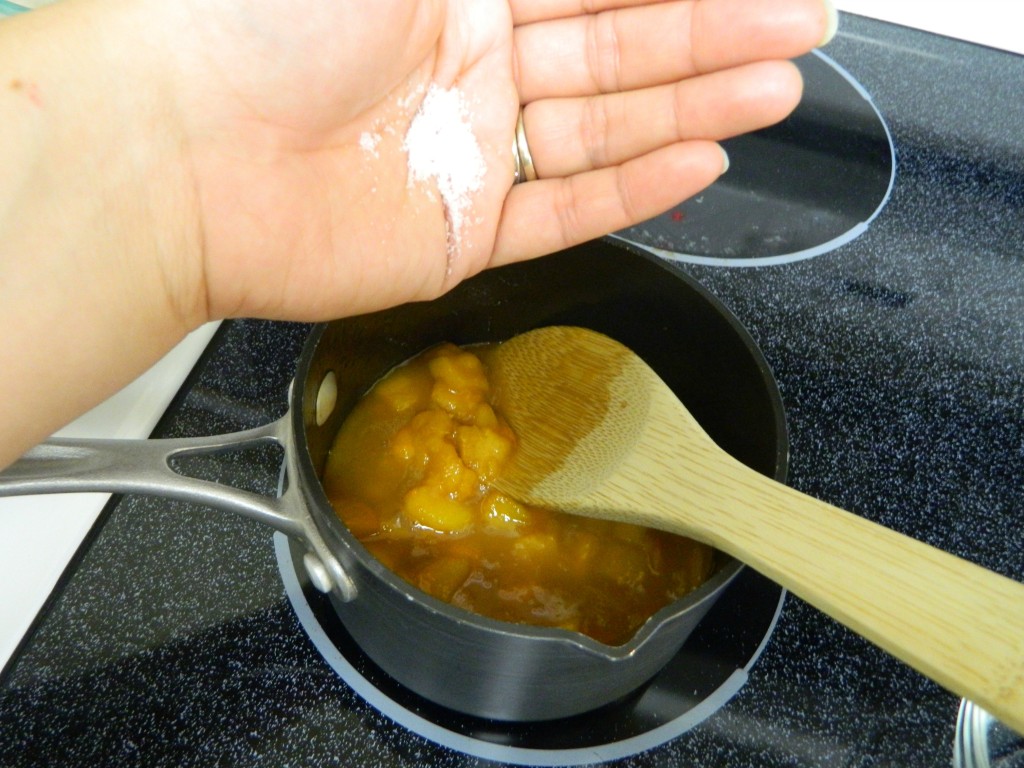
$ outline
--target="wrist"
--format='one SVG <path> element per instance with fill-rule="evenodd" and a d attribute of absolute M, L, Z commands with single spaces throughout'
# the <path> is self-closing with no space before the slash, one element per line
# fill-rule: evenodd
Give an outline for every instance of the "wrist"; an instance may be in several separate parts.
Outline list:
<path fill-rule="evenodd" d="M 136 0 L 67 0 L 5 23 L 20 26 L 9 31 L 0 26 L 0 101 L 5 144 L 13 131 L 4 167 L 17 169 L 11 183 L 0 183 L 0 221 L 7 250 L 21 246 L 13 257 L 26 260 L 43 258 L 67 274 L 79 272 L 84 285 L 105 294 L 120 288 L 131 292 L 106 310 L 137 312 L 171 336 L 179 336 L 206 321 L 201 292 L 201 263 L 195 208 L 173 107 L 160 66 L 158 47 L 146 35 L 155 25 L 141 17 L 149 10 Z"/>
<path fill-rule="evenodd" d="M 7 434 L 0 441 L 0 465 L 127 384 L 205 319 L 199 239 L 187 172 L 175 133 L 174 115 L 163 96 L 154 47 L 132 33 L 139 24 L 136 0 L 68 0 L 0 23 L 0 186 L 0 319 L 6 331 L 0 343 L 6 374 L 0 378 L 0 418 Z"/>

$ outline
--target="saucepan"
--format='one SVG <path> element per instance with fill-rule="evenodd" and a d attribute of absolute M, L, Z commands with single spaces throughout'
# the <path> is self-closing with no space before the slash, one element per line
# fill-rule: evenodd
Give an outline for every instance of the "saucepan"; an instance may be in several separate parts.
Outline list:
<path fill-rule="evenodd" d="M 534 261 L 490 270 L 468 280 L 440 298 L 313 326 L 300 356 L 285 417 L 266 426 L 238 433 L 199 438 L 125 441 L 55 439 L 37 446 L 0 475 L 0 495 L 92 491 L 148 494 L 199 503 L 251 517 L 297 540 L 305 548 L 304 566 L 314 584 L 327 593 L 344 626 L 368 656 L 396 681 L 433 702 L 469 715 L 500 720 L 527 721 L 566 717 L 608 704 L 635 691 L 655 675 L 672 657 L 743 566 L 720 554 L 713 575 L 699 588 L 656 613 L 626 644 L 611 647 L 572 631 L 507 623 L 479 616 L 430 597 L 392 573 L 351 535 L 332 508 L 319 481 L 335 434 L 358 398 L 387 371 L 432 345 L 446 341 L 461 345 L 502 340 L 539 326 L 565 324 L 594 328 L 630 346 L 660 374 L 720 446 L 750 467 L 781 481 L 786 474 L 787 440 L 783 407 L 769 367 L 749 334 L 723 304 L 675 266 L 638 249 L 609 239 L 593 242 Z M 272 498 L 179 474 L 176 459 L 192 454 L 243 449 L 274 442 L 283 447 L 287 483 L 280 497 Z"/>

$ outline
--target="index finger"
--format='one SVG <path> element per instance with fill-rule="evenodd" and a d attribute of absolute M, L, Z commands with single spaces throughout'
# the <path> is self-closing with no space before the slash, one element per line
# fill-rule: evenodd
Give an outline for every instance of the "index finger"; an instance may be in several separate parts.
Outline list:
<path fill-rule="evenodd" d="M 648 87 L 761 60 L 794 58 L 825 42 L 834 32 L 834 14 L 827 0 L 672 0 L 660 3 L 633 3 L 633 7 L 616 7 L 594 14 L 541 21 L 516 27 L 514 37 L 514 67 L 522 104 L 541 98 L 581 96 Z M 573 0 L 513 0 L 522 3 L 560 4 L 564 7 Z M 611 0 L 594 0 L 610 4 Z"/>
<path fill-rule="evenodd" d="M 665 0 L 509 0 L 514 26 L 547 20 L 592 14 L 617 8 L 653 4 Z"/>

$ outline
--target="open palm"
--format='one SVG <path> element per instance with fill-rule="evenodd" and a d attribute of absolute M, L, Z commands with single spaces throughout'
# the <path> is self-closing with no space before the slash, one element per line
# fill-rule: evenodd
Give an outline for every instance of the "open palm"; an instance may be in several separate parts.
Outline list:
<path fill-rule="evenodd" d="M 724 167 L 716 140 L 778 121 L 796 105 L 800 94 L 799 74 L 781 59 L 801 54 L 822 40 L 828 19 L 820 0 L 687 0 L 649 4 L 628 0 L 378 0 L 318 0 L 300 7 L 282 0 L 210 0 L 180 5 L 181 23 L 192 35 L 176 50 L 175 87 L 183 151 L 195 188 L 204 289 L 210 315 L 324 319 L 437 295 L 486 266 L 537 256 L 647 219 L 709 185 Z M 430 92 L 445 91 L 461 101 L 467 140 L 439 149 L 441 164 L 480 163 L 479 183 L 469 184 L 464 210 L 430 177 L 410 176 L 409 130 Z M 512 141 L 520 105 L 540 180 L 513 186 Z"/>

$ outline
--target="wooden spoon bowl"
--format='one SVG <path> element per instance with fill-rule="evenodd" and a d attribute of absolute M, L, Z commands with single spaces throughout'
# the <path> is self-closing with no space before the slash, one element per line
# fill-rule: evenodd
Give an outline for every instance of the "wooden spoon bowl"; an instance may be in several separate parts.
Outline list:
<path fill-rule="evenodd" d="M 948 689 L 979 704 L 1010 727 L 1024 733 L 1024 585 L 796 491 L 746 467 L 716 446 L 660 377 L 627 347 L 598 332 L 572 327 L 546 327 L 517 336 L 501 345 L 489 360 L 498 405 L 518 436 L 519 447 L 497 485 L 522 500 L 585 516 L 625 521 L 690 536 L 736 557 Z"/>

